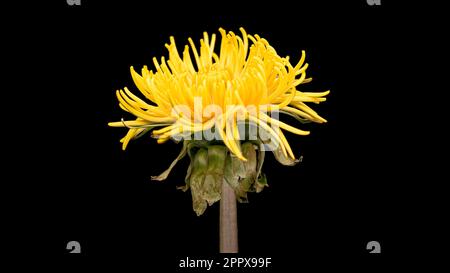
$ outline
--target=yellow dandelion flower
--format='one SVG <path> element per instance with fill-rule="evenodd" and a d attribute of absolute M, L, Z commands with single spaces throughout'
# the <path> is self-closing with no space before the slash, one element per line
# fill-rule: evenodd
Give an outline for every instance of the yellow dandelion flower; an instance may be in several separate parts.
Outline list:
<path fill-rule="evenodd" d="M 321 103 L 329 92 L 314 93 L 302 92 L 296 89 L 301 84 L 310 82 L 312 78 L 306 78 L 305 52 L 303 51 L 299 62 L 294 67 L 289 61 L 289 57 L 280 57 L 267 40 L 257 35 L 249 35 L 241 28 L 242 37 L 233 33 L 220 29 L 221 41 L 219 53 L 215 53 L 216 35 L 209 36 L 206 32 L 200 42 L 200 47 L 198 51 L 191 37 L 180 56 L 173 37 L 170 37 L 170 43 L 165 45 L 169 53 L 169 58 L 154 59 L 155 73 L 144 66 L 140 75 L 131 67 L 131 75 L 140 92 L 148 99 L 149 103 L 135 95 L 127 89 L 116 91 L 121 108 L 137 117 L 135 121 L 112 122 L 108 125 L 115 127 L 130 127 L 129 133 L 122 139 L 124 150 L 130 141 L 148 129 L 162 125 L 163 129 L 153 130 L 153 134 L 159 143 L 164 142 L 174 135 L 191 133 L 208 129 L 214 126 L 231 152 L 239 158 L 245 160 L 238 144 L 234 138 L 236 134 L 238 118 L 244 119 L 266 128 L 270 123 L 297 135 L 306 135 L 310 132 L 296 128 L 267 116 L 266 112 L 278 110 L 314 122 L 322 123 L 327 121 L 305 104 L 305 102 Z M 221 114 L 212 117 L 196 113 L 194 105 L 195 97 L 200 101 L 199 110 L 213 104 L 221 108 Z M 291 158 L 295 157 L 281 131 L 276 132 L 272 131 L 273 137 L 280 140 L 280 144 L 284 151 L 288 151 Z M 173 109 L 181 105 L 188 109 L 188 117 L 184 116 L 186 111 L 179 113 Z M 258 111 L 248 111 L 248 106 L 255 106 Z M 278 133 L 280 137 L 274 135 Z"/>
<path fill-rule="evenodd" d="M 204 33 L 198 48 L 190 37 L 180 55 L 173 36 L 165 46 L 168 51 L 168 58 L 153 58 L 154 70 L 149 70 L 145 65 L 139 74 L 131 67 L 131 75 L 137 87 L 145 99 L 137 96 L 125 88 L 116 92 L 120 107 L 135 116 L 135 120 L 112 122 L 108 125 L 115 127 L 126 127 L 130 129 L 121 141 L 124 150 L 131 140 L 151 130 L 158 143 L 163 143 L 170 139 L 183 140 L 186 145 L 180 155 L 167 171 L 153 179 L 164 180 L 175 163 L 185 155 L 190 148 L 196 147 L 198 156 L 192 155 L 192 164 L 197 164 L 197 169 L 191 170 L 192 176 L 196 175 L 201 163 L 200 156 L 219 158 L 225 163 L 227 153 L 233 155 L 231 160 L 242 167 L 255 165 L 253 169 L 259 168 L 252 175 L 254 179 L 259 179 L 261 168 L 253 163 L 260 160 L 263 155 L 253 156 L 256 150 L 245 144 L 246 137 L 239 128 L 239 123 L 258 127 L 258 141 L 263 134 L 275 145 L 274 154 L 281 163 L 291 165 L 296 162 L 294 154 L 282 130 L 299 135 L 308 135 L 309 131 L 302 130 L 278 120 L 272 113 L 283 113 L 294 117 L 301 121 L 323 123 L 327 121 L 309 107 L 306 103 L 319 103 L 325 101 L 329 91 L 315 93 L 298 91 L 299 85 L 309 82 L 313 79 L 305 77 L 308 65 L 305 61 L 305 51 L 301 52 L 299 63 L 291 64 L 288 57 L 280 57 L 267 40 L 257 35 L 248 35 L 244 29 L 240 28 L 241 35 L 219 29 L 221 38 L 220 45 L 216 45 L 216 35 Z M 192 147 L 186 147 L 193 135 L 211 130 L 226 150 L 217 147 L 200 152 L 214 142 L 208 141 L 191 141 Z M 250 190 L 242 185 L 243 174 L 239 177 L 240 189 L 233 181 L 236 192 Z M 199 199 L 213 202 L 218 198 L 203 197 Z M 246 162 L 250 157 L 256 158 L 254 162 Z M 204 202 L 196 212 L 204 210 Z M 187 184 L 193 181 L 188 179 Z"/>

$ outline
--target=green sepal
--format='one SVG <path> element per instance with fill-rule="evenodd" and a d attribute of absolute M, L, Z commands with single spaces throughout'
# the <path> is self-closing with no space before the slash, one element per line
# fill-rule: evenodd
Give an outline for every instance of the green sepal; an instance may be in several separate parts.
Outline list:
<path fill-rule="evenodd" d="M 208 150 L 204 148 L 200 148 L 195 155 L 192 163 L 193 165 L 189 183 L 190 186 L 194 210 L 198 216 L 204 213 L 207 207 L 207 203 L 204 197 L 205 193 L 204 194 L 205 189 L 204 185 L 205 177 L 207 171 L 208 165 Z"/>
<path fill-rule="evenodd" d="M 197 215 L 202 215 L 206 209 L 207 205 L 211 205 L 220 200 L 221 196 L 222 183 L 224 179 L 225 162 L 227 158 L 228 150 L 224 145 L 210 145 L 205 148 L 197 148 L 202 145 L 194 144 L 190 147 L 189 154 L 193 159 L 191 162 L 186 179 L 186 185 L 178 188 L 186 191 L 190 186 L 193 202 L 193 208 Z"/>
<path fill-rule="evenodd" d="M 236 157 L 231 155 L 227 158 L 227 162 L 225 168 L 225 180 L 234 190 L 236 194 L 236 197 L 239 202 L 248 202 L 247 193 L 254 191 L 254 184 L 256 180 L 257 176 L 257 172 L 258 160 L 255 147 L 257 147 L 251 142 L 246 142 L 242 144 L 241 148 L 243 156 L 248 160 L 246 161 L 241 161 Z"/>
<path fill-rule="evenodd" d="M 227 155 L 227 148 L 222 145 L 212 145 L 208 147 L 208 166 L 203 188 L 204 189 L 203 196 L 210 206 L 217 201 L 219 201 L 221 197 L 222 183 L 224 179 L 224 171 L 225 163 Z"/>
<path fill-rule="evenodd" d="M 182 159 L 186 155 L 187 151 L 188 142 L 184 141 L 183 144 L 182 150 L 181 150 L 179 155 L 177 157 L 171 164 L 168 169 L 164 171 L 164 172 L 157 176 L 152 176 L 151 178 L 152 180 L 161 181 L 166 179 L 175 165 L 176 165 L 178 161 Z"/>
<path fill-rule="evenodd" d="M 190 177 L 192 172 L 193 164 L 194 157 L 199 148 L 204 147 L 205 149 L 208 145 L 208 141 L 189 141 L 187 140 L 183 142 L 186 144 L 187 148 L 187 153 L 190 158 L 190 164 L 189 164 L 185 178 L 185 185 L 179 186 L 176 188 L 185 192 L 189 189 L 190 179 Z"/>

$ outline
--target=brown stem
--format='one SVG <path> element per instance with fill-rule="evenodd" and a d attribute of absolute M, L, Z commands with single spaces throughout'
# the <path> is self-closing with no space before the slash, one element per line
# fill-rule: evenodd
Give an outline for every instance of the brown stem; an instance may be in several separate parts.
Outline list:
<path fill-rule="evenodd" d="M 237 213 L 236 198 L 234 190 L 231 187 L 226 181 L 223 181 L 222 186 L 222 190 L 220 204 L 220 253 L 238 253 L 238 238 L 237 217 Z"/>

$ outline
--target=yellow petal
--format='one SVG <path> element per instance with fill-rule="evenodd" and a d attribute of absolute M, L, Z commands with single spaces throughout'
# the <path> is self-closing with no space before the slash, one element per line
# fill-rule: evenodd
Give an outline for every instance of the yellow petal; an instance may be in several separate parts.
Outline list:
<path fill-rule="evenodd" d="M 308 135 L 311 133 L 308 131 L 304 131 L 291 126 L 285 123 L 278 120 L 272 118 L 263 113 L 260 113 L 260 119 L 284 129 L 295 134 L 302 135 Z"/>

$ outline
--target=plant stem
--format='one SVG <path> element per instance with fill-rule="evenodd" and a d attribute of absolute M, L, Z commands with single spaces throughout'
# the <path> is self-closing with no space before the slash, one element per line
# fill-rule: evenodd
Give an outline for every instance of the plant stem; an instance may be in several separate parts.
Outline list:
<path fill-rule="evenodd" d="M 235 192 L 227 182 L 223 181 L 222 186 L 222 190 L 220 204 L 220 253 L 238 253 L 238 239 L 237 216 L 237 209 Z"/>

